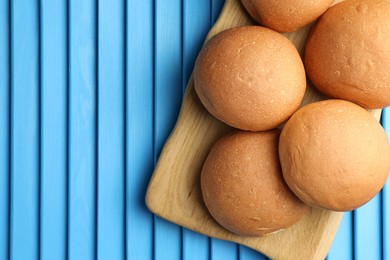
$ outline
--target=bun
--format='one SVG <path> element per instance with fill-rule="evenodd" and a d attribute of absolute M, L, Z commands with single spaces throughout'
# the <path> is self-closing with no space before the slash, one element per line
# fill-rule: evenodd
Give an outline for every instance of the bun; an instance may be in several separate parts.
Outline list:
<path fill-rule="evenodd" d="M 201 190 L 207 208 L 218 223 L 228 230 L 236 234 L 246 236 L 262 236 L 291 226 L 303 216 L 308 207 L 301 202 L 289 189 L 283 180 L 278 155 L 278 148 L 279 131 L 274 130 L 267 132 L 238 132 L 224 136 L 213 146 L 204 164 L 201 174 Z"/>
<path fill-rule="evenodd" d="M 280 135 L 279 152 L 284 178 L 291 189 L 300 199 L 308 205 L 337 211 L 349 211 L 361 206 L 367 202 L 379 192 L 386 182 L 390 168 L 390 153 L 388 139 L 383 129 L 370 113 L 357 105 L 347 101 L 339 100 L 327 100 L 310 104 L 297 111 L 286 124 Z"/>
<path fill-rule="evenodd" d="M 348 100 L 367 108 L 382 108 L 390 105 L 390 3 L 383 0 L 349 0 L 333 6 L 321 17 L 313 28 L 307 42 L 305 57 L 305 62 L 308 75 L 315 86 L 322 92 L 330 97 Z"/>
<path fill-rule="evenodd" d="M 241 0 L 244 6 L 254 20 L 267 27 L 280 32 L 288 32 L 293 31 L 308 24 L 316 19 L 326 11 L 333 2 L 335 0 L 291 0 L 287 1 L 265 0 Z"/>
<path fill-rule="evenodd" d="M 304 95 L 306 87 L 305 73 L 302 61 L 294 45 L 282 35 L 266 28 L 258 26 L 247 26 L 227 30 L 218 34 L 205 44 L 197 59 L 194 72 L 195 89 L 201 101 L 211 114 L 222 121 L 234 127 L 245 130 L 258 131 L 272 129 L 288 119 L 298 108 Z"/>

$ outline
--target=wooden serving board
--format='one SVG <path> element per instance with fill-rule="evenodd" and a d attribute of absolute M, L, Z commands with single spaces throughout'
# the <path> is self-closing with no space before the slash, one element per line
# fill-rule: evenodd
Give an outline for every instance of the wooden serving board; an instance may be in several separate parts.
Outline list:
<path fill-rule="evenodd" d="M 221 135 L 233 129 L 213 117 L 208 113 L 199 100 L 194 89 L 193 77 L 190 78 L 178 120 L 174 129 L 166 143 L 161 154 L 149 185 L 146 196 L 146 203 L 150 211 L 161 217 L 179 225 L 211 237 L 236 242 L 254 249 L 274 259 L 324 259 L 329 249 L 342 217 L 342 213 L 319 209 L 311 209 L 305 217 L 293 226 L 280 232 L 264 237 L 244 237 L 235 235 L 227 231 L 214 221 L 203 203 L 200 188 L 200 174 L 203 163 L 212 145 Z M 219 32 L 229 28 L 246 25 L 254 23 L 242 6 L 239 0 L 226 0 L 221 14 L 218 20 L 207 36 L 206 41 Z M 307 36 L 311 26 L 309 25 L 295 32 L 285 34 L 295 45 L 302 56 Z M 309 84 L 302 105 L 326 98 L 318 92 Z M 372 110 L 373 115 L 379 120 L 381 110 Z"/>

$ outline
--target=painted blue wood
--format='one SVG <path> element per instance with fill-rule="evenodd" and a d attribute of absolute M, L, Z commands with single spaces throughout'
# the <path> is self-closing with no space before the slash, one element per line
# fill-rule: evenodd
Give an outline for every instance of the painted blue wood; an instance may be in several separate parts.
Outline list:
<path fill-rule="evenodd" d="M 387 260 L 390 259 L 390 205 L 389 207 L 390 199 L 390 193 L 389 189 L 390 185 L 388 180 L 382 191 L 382 231 L 382 239 L 381 243 L 382 249 L 382 253 L 383 259 Z M 387 114 L 386 125 L 386 131 L 388 136 L 390 134 L 389 127 L 390 127 L 388 123 L 389 121 L 388 115 Z"/>
<path fill-rule="evenodd" d="M 239 247 L 237 244 L 230 242 L 217 239 L 211 239 L 211 260 L 217 260 L 221 259 L 228 260 L 234 260 L 239 259 Z"/>
<path fill-rule="evenodd" d="M 328 260 L 352 260 L 354 252 L 353 251 L 353 212 L 346 212 L 344 214 L 338 230 L 335 237 L 328 255 Z"/>
<path fill-rule="evenodd" d="M 69 15 L 69 120 L 69 164 L 68 195 L 68 253 L 69 259 L 94 259 L 96 255 L 96 181 L 97 168 L 96 119 L 97 115 L 96 106 L 97 87 L 96 76 L 96 1 L 90 0 L 79 1 L 75 0 L 69 0 Z"/>
<path fill-rule="evenodd" d="M 153 0 L 146 0 L 142 1 L 134 0 L 127 0 L 126 5 L 126 253 L 128 258 L 153 260 L 153 218 L 151 213 L 147 209 L 144 202 L 146 189 L 153 170 L 154 156 L 153 144 L 154 136 L 154 116 L 153 112 L 154 104 L 154 65 L 153 61 L 154 57 L 154 9 Z"/>
<path fill-rule="evenodd" d="M 356 210 L 354 216 L 354 230 L 355 228 L 354 237 L 354 259 L 358 260 L 371 259 L 382 259 L 381 236 L 381 194 L 376 195 L 370 202 Z"/>
<path fill-rule="evenodd" d="M 182 13 L 183 35 L 182 43 L 183 49 L 183 63 L 182 67 L 183 79 L 182 81 L 183 85 L 183 94 L 185 90 L 193 69 L 196 58 L 203 44 L 205 38 L 212 24 L 210 19 L 211 9 L 210 0 L 200 0 L 198 1 L 183 1 L 183 15 Z M 188 260 L 204 260 L 209 259 L 209 249 L 210 239 L 206 236 L 200 234 L 183 228 L 182 246 L 183 254 L 183 259 Z"/>
<path fill-rule="evenodd" d="M 386 260 L 390 259 L 390 210 L 389 206 L 390 200 L 389 182 L 388 180 L 382 191 L 382 239 L 381 243 L 382 249 L 382 253 L 383 259 L 387 259 Z M 388 136 L 390 132 L 388 123 L 386 123 L 387 125 L 386 130 Z M 387 121 L 389 120 L 388 118 Z"/>
<path fill-rule="evenodd" d="M 239 250 L 239 259 L 242 260 L 264 260 L 268 259 L 267 257 L 256 251 L 250 248 L 243 246 L 240 245 Z"/>
<path fill-rule="evenodd" d="M 184 90 L 203 39 L 212 23 L 217 19 L 224 0 L 181 1 L 177 0 L 125 0 L 97 0 L 70 1 L 58 0 L 0 0 L 0 224 L 0 260 L 8 258 L 8 246 L 10 246 L 12 259 L 37 259 L 39 253 L 42 259 L 64 259 L 69 254 L 69 259 L 91 259 L 95 258 L 120 259 L 126 254 L 131 259 L 213 259 L 264 259 L 261 255 L 250 249 L 230 243 L 208 238 L 156 218 L 154 225 L 152 215 L 146 208 L 144 202 L 145 191 L 159 153 L 176 120 Z M 390 235 L 389 191 L 387 185 L 381 195 L 355 212 L 355 220 L 352 213 L 346 213 L 331 249 L 328 259 L 362 259 L 382 259 L 389 259 Z M 12 1 L 12 52 L 9 52 L 8 21 L 8 5 Z M 386 109 L 383 114 L 383 124 L 389 134 L 389 114 Z M 11 241 L 8 240 L 8 226 L 11 232 Z M 70 16 L 66 16 L 68 1 Z M 99 3 L 99 18 L 95 11 Z M 122 197 L 126 185 L 126 198 Z M 12 56 L 12 67 L 8 65 Z M 41 22 L 39 27 L 39 10 Z M 11 177 L 10 191 L 8 186 Z"/>
<path fill-rule="evenodd" d="M 40 6 L 41 10 L 41 36 L 40 40 L 41 44 L 41 152 L 41 171 L 40 232 L 41 236 L 40 243 L 40 253 L 41 259 L 66 259 L 67 221 L 67 23 L 66 2 L 61 0 L 41 0 Z"/>
<path fill-rule="evenodd" d="M 182 19 L 183 26 L 183 78 L 183 91 L 185 88 L 191 75 L 197 56 L 209 31 L 213 24 L 211 20 L 211 15 L 212 11 L 211 9 L 210 0 L 200 0 L 196 1 L 183 1 L 183 21 Z"/>
<path fill-rule="evenodd" d="M 12 99 L 11 160 L 11 239 L 10 243 L 11 251 L 11 259 L 38 259 L 39 249 L 39 147 L 39 55 L 39 48 L 38 1 L 14 0 L 11 7 L 12 25 L 12 66 L 11 70 L 12 92 Z"/>
<path fill-rule="evenodd" d="M 124 216 L 125 212 L 125 170 L 124 155 L 125 147 L 124 110 L 125 106 L 124 101 L 124 71 L 125 67 L 124 44 L 124 0 L 99 0 L 98 3 L 98 185 L 97 189 L 98 193 L 97 236 L 97 255 L 98 259 L 124 259 L 125 248 L 124 244 L 125 232 L 125 220 Z"/>
<path fill-rule="evenodd" d="M 382 191 L 382 239 L 381 243 L 383 255 L 383 259 L 388 260 L 390 259 L 390 183 L 389 179 Z M 385 108 L 382 113 L 382 125 L 386 132 L 387 136 L 390 136 L 390 108 Z"/>
<path fill-rule="evenodd" d="M 209 237 L 203 235 L 199 233 L 186 229 L 183 228 L 182 246 L 183 254 L 183 259 L 188 260 L 194 260 L 209 259 L 210 252 L 210 248 L 209 247 L 210 241 Z"/>
<path fill-rule="evenodd" d="M 0 127 L 0 204 L 0 260 L 4 260 L 8 259 L 9 249 L 9 242 L 8 238 L 9 232 L 9 190 L 10 170 L 9 159 L 10 157 L 9 153 L 10 135 L 9 126 L 10 118 L 9 114 L 10 102 L 9 98 L 10 96 L 10 70 L 9 66 L 10 60 L 9 31 L 10 33 L 9 14 L 9 0 L 0 0 Z"/>
<path fill-rule="evenodd" d="M 154 90 L 154 157 L 156 161 L 165 142 L 175 124 L 180 107 L 182 98 L 182 12 L 182 0 L 156 0 L 155 5 L 155 66 L 154 77 L 155 81 Z M 154 224 L 154 247 L 155 259 L 169 259 L 173 260 L 177 259 L 181 259 L 182 252 L 181 241 L 181 227 L 173 224 L 156 216 Z"/>

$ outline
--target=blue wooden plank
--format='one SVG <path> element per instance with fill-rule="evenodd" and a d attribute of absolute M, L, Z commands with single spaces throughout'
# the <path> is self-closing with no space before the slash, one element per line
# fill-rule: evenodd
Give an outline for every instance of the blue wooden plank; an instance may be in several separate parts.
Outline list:
<path fill-rule="evenodd" d="M 195 61 L 202 46 L 206 36 L 212 25 L 212 22 L 210 18 L 211 10 L 210 0 L 200 0 L 196 1 L 184 1 L 183 4 L 183 72 L 183 90 L 186 86 L 191 75 L 195 62 Z"/>
<path fill-rule="evenodd" d="M 132 259 L 140 259 L 153 260 L 153 218 L 151 213 L 147 209 L 144 202 L 146 189 L 153 169 L 153 123 L 153 73 L 154 67 L 153 63 L 154 17 L 153 18 L 154 9 L 153 0 L 146 0 L 142 1 L 134 0 L 127 0 L 126 5 L 126 253 Z"/>
<path fill-rule="evenodd" d="M 361 259 L 382 259 L 381 236 L 381 195 L 379 194 L 370 201 L 370 202 L 356 210 L 354 216 L 354 259 L 360 260 Z"/>
<path fill-rule="evenodd" d="M 254 250 L 244 246 L 240 246 L 239 249 L 239 259 L 242 260 L 264 260 L 268 259 L 267 257 L 258 252 Z"/>
<path fill-rule="evenodd" d="M 353 212 L 346 212 L 344 214 L 338 230 L 336 234 L 335 238 L 333 242 L 327 259 L 330 260 L 337 260 L 341 259 L 346 260 L 353 259 Z"/>
<path fill-rule="evenodd" d="M 382 241 L 383 259 L 388 260 L 390 259 L 390 187 L 389 185 L 390 181 L 388 180 L 383 190 L 382 191 Z M 384 128 L 387 134 L 387 136 L 390 136 L 390 112 L 389 108 L 387 108 L 383 110 L 382 115 L 382 125 Z"/>
<path fill-rule="evenodd" d="M 228 260 L 235 260 L 239 258 L 239 249 L 238 251 L 239 246 L 237 244 L 230 242 L 217 239 L 211 239 L 211 260 L 217 260 L 221 259 Z"/>
<path fill-rule="evenodd" d="M 37 259 L 39 254 L 39 151 L 39 46 L 38 1 L 20 0 L 14 0 L 11 7 L 12 25 L 12 67 L 11 71 L 12 91 L 12 104 L 11 161 L 11 232 L 10 251 L 11 259 Z"/>
<path fill-rule="evenodd" d="M 182 73 L 181 69 L 182 63 L 182 32 L 181 34 L 182 11 L 181 0 L 156 0 L 155 5 L 155 81 L 154 114 L 155 118 L 154 123 L 154 137 L 155 144 L 154 154 L 155 162 L 158 157 L 163 146 L 175 123 L 179 112 L 182 96 Z M 154 249 L 155 259 L 181 259 L 182 250 L 181 245 L 181 228 L 171 223 L 157 217 L 155 217 Z"/>
<path fill-rule="evenodd" d="M 124 10 L 124 0 L 99 0 L 98 3 L 98 202 L 97 207 L 98 211 L 97 218 L 97 255 L 98 259 L 124 259 L 125 248 L 124 245 L 125 232 L 124 217 L 125 196 L 124 185 L 125 181 L 124 156 L 124 147 L 125 143 L 124 132 Z"/>
<path fill-rule="evenodd" d="M 66 183 L 67 179 L 67 47 L 66 2 L 59 0 L 41 0 L 41 77 L 42 83 L 41 90 L 41 155 L 41 213 L 40 228 L 41 238 L 40 247 L 41 259 L 66 259 L 67 195 Z"/>
<path fill-rule="evenodd" d="M 390 209 L 389 205 L 390 201 L 389 180 L 388 180 L 381 193 L 382 197 L 381 206 L 382 204 L 382 239 L 381 243 L 382 249 L 382 259 L 389 260 L 390 258 Z M 389 127 L 385 128 L 388 136 L 390 134 Z"/>
<path fill-rule="evenodd" d="M 208 237 L 184 228 L 183 229 L 183 235 L 182 240 L 183 244 L 182 246 L 183 254 L 183 258 L 184 260 L 188 260 L 209 259 L 210 252 L 209 243 L 210 245 L 209 239 Z"/>
<path fill-rule="evenodd" d="M 0 231 L 0 260 L 4 260 L 8 259 L 9 247 L 9 243 L 8 239 L 9 233 L 9 178 L 9 144 L 10 134 L 9 130 L 10 116 L 9 117 L 10 109 L 10 79 L 9 75 L 10 53 L 9 38 L 10 34 L 9 13 L 9 0 L 0 0 L 0 127 L 0 152 Z"/>
<path fill-rule="evenodd" d="M 70 259 L 95 259 L 96 255 L 95 239 L 96 231 L 96 121 L 96 32 L 96 1 L 90 0 L 81 1 L 71 0 L 69 8 L 69 67 L 69 138 L 68 157 L 69 161 L 68 198 L 68 255 Z"/>
<path fill-rule="evenodd" d="M 195 60 L 202 46 L 204 40 L 211 26 L 210 14 L 211 10 L 210 0 L 201 0 L 197 1 L 183 1 L 183 33 L 183 66 L 182 70 L 183 76 L 183 93 L 192 72 Z M 183 255 L 183 259 L 188 260 L 195 259 L 193 260 L 209 259 L 209 238 L 205 236 L 187 229 L 183 228 L 182 245 Z"/>

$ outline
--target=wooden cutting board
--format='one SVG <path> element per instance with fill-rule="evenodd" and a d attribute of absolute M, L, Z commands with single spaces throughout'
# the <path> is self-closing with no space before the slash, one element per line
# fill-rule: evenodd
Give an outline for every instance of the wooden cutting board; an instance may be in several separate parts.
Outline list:
<path fill-rule="evenodd" d="M 203 204 L 200 188 L 200 181 L 199 177 L 202 165 L 213 143 L 222 135 L 233 129 L 210 115 L 199 101 L 194 89 L 193 77 L 189 81 L 177 123 L 162 151 L 147 191 L 146 198 L 146 204 L 151 211 L 160 217 L 179 225 L 211 237 L 236 242 L 254 249 L 274 259 L 324 259 L 327 254 L 342 217 L 342 213 L 319 209 L 311 209 L 307 215 L 292 227 L 277 233 L 264 237 L 244 237 L 235 235 L 225 230 L 214 221 Z M 229 28 L 245 25 L 253 24 L 253 22 L 241 5 L 240 0 L 226 0 L 224 7 L 218 20 L 207 36 L 206 41 L 219 32 Z M 302 56 L 307 36 L 310 29 L 310 25 L 295 32 L 283 34 L 295 44 Z M 318 92 L 309 84 L 302 105 L 326 98 Z M 379 120 L 381 110 L 372 110 L 373 115 Z"/>

